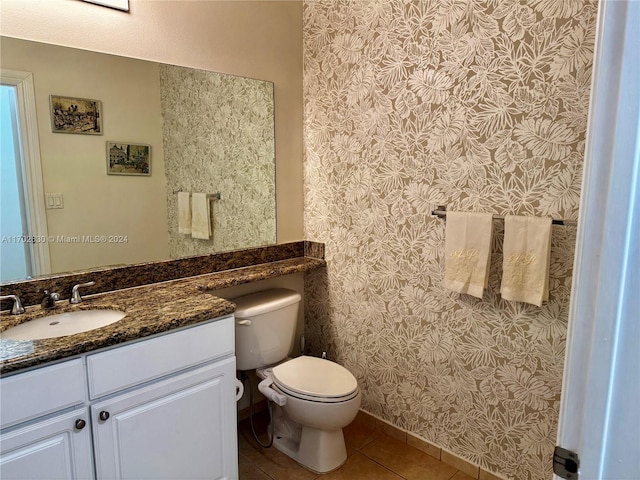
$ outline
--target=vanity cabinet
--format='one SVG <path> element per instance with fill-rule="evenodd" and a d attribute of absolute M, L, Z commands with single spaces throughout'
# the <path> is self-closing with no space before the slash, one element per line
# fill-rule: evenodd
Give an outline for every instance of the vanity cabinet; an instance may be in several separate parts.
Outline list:
<path fill-rule="evenodd" d="M 102 479 L 143 479 L 164 480 L 187 479 L 218 479 L 231 478 L 229 473 L 235 471 L 237 460 L 235 431 L 230 431 L 229 419 L 235 426 L 235 399 L 229 399 L 228 379 L 235 378 L 235 359 L 229 359 L 133 391 L 92 405 L 91 409 L 97 478 Z"/>
<path fill-rule="evenodd" d="M 74 359 L 59 364 L 4 378 L 0 382 L 2 433 L 0 437 L 0 479 L 151 479 L 230 479 L 238 477 L 235 390 L 234 323 L 231 316 Z M 34 407 L 21 405 L 20 398 L 39 398 Z"/>
<path fill-rule="evenodd" d="M 19 428 L 1 436 L 0 478 L 7 480 L 32 480 L 63 479 L 84 480 L 93 478 L 92 447 L 90 429 L 88 425 L 88 409 L 83 407 Z M 75 426 L 78 421 L 84 421 L 86 426 L 80 429 Z"/>
<path fill-rule="evenodd" d="M 92 448 L 88 408 L 85 404 L 86 398 L 85 373 L 82 359 L 75 359 L 5 378 L 0 381 L 0 418 L 2 429 L 0 436 L 0 478 L 17 480 L 70 479 L 84 480 L 93 477 Z"/>

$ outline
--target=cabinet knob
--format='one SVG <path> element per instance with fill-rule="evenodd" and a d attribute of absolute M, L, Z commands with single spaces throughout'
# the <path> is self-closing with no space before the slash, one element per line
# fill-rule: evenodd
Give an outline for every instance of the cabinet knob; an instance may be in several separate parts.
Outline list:
<path fill-rule="evenodd" d="M 100 420 L 104 421 L 108 420 L 108 419 L 110 416 L 109 412 L 105 411 L 101 411 L 99 414 L 99 416 Z"/>
<path fill-rule="evenodd" d="M 82 419 L 77 419 L 75 422 L 75 428 L 78 430 L 82 430 L 86 425 L 86 421 Z"/>

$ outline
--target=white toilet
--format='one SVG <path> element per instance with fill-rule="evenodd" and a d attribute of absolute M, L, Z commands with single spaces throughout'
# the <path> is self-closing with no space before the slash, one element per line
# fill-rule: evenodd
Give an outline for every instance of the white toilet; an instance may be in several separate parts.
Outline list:
<path fill-rule="evenodd" d="M 271 289 L 232 299 L 236 306 L 236 361 L 238 370 L 256 370 L 259 377 L 263 378 L 258 388 L 267 398 L 275 403 L 272 420 L 275 447 L 312 471 L 323 473 L 336 469 L 345 462 L 347 457 L 342 429 L 354 419 L 360 407 L 361 397 L 356 379 L 347 369 L 329 360 L 306 356 L 286 359 L 293 347 L 298 308 L 301 297 L 297 292 L 286 289 Z"/>

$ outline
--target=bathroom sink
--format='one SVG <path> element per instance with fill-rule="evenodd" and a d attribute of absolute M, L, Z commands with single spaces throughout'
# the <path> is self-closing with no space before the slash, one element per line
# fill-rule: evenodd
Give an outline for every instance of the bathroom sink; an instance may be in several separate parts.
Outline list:
<path fill-rule="evenodd" d="M 80 310 L 56 314 L 38 318 L 30 321 L 25 322 L 0 333 L 1 339 L 18 340 L 33 340 L 60 337 L 84 332 L 99 328 L 113 323 L 121 319 L 126 315 L 124 312 L 115 310 L 95 310 Z"/>

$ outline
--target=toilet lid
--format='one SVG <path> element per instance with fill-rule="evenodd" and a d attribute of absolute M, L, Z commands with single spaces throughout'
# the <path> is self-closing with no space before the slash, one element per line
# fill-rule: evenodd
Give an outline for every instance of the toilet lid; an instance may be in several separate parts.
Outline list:
<path fill-rule="evenodd" d="M 273 368 L 272 375 L 275 384 L 285 392 L 297 397 L 319 401 L 344 401 L 356 395 L 358 386 L 355 377 L 345 368 L 331 361 L 309 356 L 300 356 L 277 366 Z"/>

